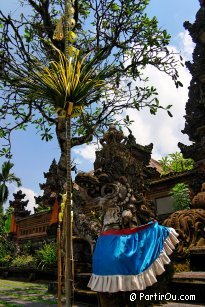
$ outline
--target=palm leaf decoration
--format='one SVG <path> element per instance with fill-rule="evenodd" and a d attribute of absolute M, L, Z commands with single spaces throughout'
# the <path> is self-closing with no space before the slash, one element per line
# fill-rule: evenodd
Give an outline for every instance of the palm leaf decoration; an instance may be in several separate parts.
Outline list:
<path fill-rule="evenodd" d="M 41 101 L 46 104 L 48 103 L 57 109 L 60 108 L 67 110 L 70 101 L 75 105 L 84 105 L 91 100 L 94 101 L 99 99 L 100 94 L 108 87 L 105 82 L 106 79 L 111 77 L 115 72 L 113 66 L 107 64 L 106 68 L 101 68 L 99 58 L 102 58 L 102 52 L 97 52 L 91 59 L 91 54 L 83 55 L 81 51 L 75 49 L 72 55 L 68 58 L 65 57 L 64 53 L 52 45 L 52 47 L 57 55 L 57 59 L 50 61 L 47 66 L 36 58 L 34 58 L 33 67 L 32 67 L 25 63 L 21 65 L 21 70 L 13 68 L 13 70 L 6 78 L 18 89 L 18 93 L 22 98 L 22 100 L 26 103 L 37 101 Z"/>

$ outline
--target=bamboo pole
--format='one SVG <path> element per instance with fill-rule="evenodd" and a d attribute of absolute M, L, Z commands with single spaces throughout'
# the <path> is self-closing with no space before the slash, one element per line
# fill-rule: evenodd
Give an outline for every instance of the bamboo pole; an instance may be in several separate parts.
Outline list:
<path fill-rule="evenodd" d="M 66 282 L 65 286 L 66 298 L 66 307 L 71 307 L 72 305 L 72 268 L 71 264 L 72 260 L 72 232 L 71 211 L 71 157 L 70 150 L 71 146 L 70 133 L 70 115 L 67 115 L 66 119 L 67 143 L 67 189 L 66 208 L 66 255 L 65 259 L 66 275 Z"/>
<path fill-rule="evenodd" d="M 65 247 L 65 285 L 66 303 L 66 307 L 72 306 L 73 294 L 73 258 L 72 235 L 72 229 L 71 206 L 71 194 L 72 190 L 71 183 L 71 115 L 73 103 L 69 101 L 68 109 L 66 113 L 66 127 L 67 157 L 67 175 L 66 195 L 67 193 L 65 210 L 66 212 L 66 221 L 65 238 L 66 242 Z M 69 21 L 68 23 L 69 15 L 69 0 L 65 0 L 65 16 L 64 20 L 65 20 L 64 26 L 65 26 L 64 32 L 65 52 L 65 57 L 68 58 L 69 54 L 69 37 L 68 33 L 69 29 Z"/>
<path fill-rule="evenodd" d="M 65 289 L 66 303 L 66 307 L 68 307 L 72 306 L 71 293 L 71 161 L 70 148 L 71 150 L 70 141 L 71 143 L 70 136 L 70 116 L 71 115 L 67 114 L 66 119 L 66 131 L 67 153 L 67 157 L 66 161 L 67 165 L 66 170 L 67 168 L 66 192 L 67 194 L 65 212 L 66 210 L 65 237 L 66 242 L 65 247 Z M 65 19 L 64 17 L 65 23 L 64 35 L 65 39 L 64 41 L 65 43 L 65 56 L 67 59 L 68 55 L 68 42 L 69 44 L 68 35 L 68 0 L 65 0 Z"/>
<path fill-rule="evenodd" d="M 62 307 L 61 295 L 62 287 L 62 269 L 61 262 L 62 264 L 61 259 L 61 226 L 59 221 L 58 225 L 57 234 L 58 257 L 58 307 Z"/>
<path fill-rule="evenodd" d="M 71 288 L 73 303 L 74 301 L 74 261 L 73 246 L 73 217 L 72 215 L 71 222 Z"/>

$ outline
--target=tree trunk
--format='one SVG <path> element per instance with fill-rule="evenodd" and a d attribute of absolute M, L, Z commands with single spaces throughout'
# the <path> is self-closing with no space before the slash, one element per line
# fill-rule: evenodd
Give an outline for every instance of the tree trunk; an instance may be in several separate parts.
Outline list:
<path fill-rule="evenodd" d="M 66 182 L 67 171 L 66 168 L 67 164 L 66 157 L 67 145 L 66 134 L 66 130 L 65 119 L 63 118 L 58 118 L 58 121 L 56 125 L 56 133 L 58 141 L 60 147 L 61 155 L 58 164 L 58 176 L 60 184 L 63 193 L 63 187 Z"/>

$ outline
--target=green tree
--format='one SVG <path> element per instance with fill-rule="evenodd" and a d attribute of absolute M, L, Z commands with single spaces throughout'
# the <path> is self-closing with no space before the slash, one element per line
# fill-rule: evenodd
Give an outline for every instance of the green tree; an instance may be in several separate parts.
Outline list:
<path fill-rule="evenodd" d="M 183 157 L 182 153 L 176 152 L 174 153 L 172 153 L 164 157 L 160 160 L 159 161 L 162 167 L 162 170 L 161 175 L 165 175 L 170 173 L 181 172 L 187 171 L 193 169 L 194 165 L 194 160 L 190 158 L 188 159 L 183 158 Z"/>
<path fill-rule="evenodd" d="M 14 210 L 14 208 L 10 207 L 9 206 L 6 210 L 6 211 L 3 216 L 5 223 L 4 221 L 4 226 L 6 233 L 9 233 L 10 231 L 11 222 L 12 218 L 12 214 Z"/>
<path fill-rule="evenodd" d="M 187 209 L 190 209 L 191 201 L 189 188 L 187 184 L 183 183 L 178 183 L 180 184 L 176 184 L 171 190 L 170 193 L 173 200 L 173 206 L 175 211 Z"/>
<path fill-rule="evenodd" d="M 71 146 L 80 145 L 90 141 L 95 137 L 99 137 L 107 126 L 113 121 L 117 124 L 130 124 L 129 118 L 122 122 L 118 121 L 115 116 L 127 108 L 131 108 L 139 110 L 144 107 L 149 107 L 151 113 L 155 114 L 158 108 L 162 108 L 157 98 L 157 90 L 152 86 L 146 85 L 147 78 L 144 74 L 144 69 L 148 64 L 169 75 L 178 87 L 183 85 L 178 81 L 177 64 L 175 55 L 167 48 L 170 38 L 166 31 L 158 28 L 156 17 L 150 18 L 146 15 L 146 8 L 149 3 L 149 0 L 120 0 L 116 2 L 112 0 L 99 0 L 91 1 L 77 0 L 74 2 L 75 12 L 74 18 L 76 22 L 74 31 L 77 35 L 77 40 L 73 44 L 76 48 L 81 50 L 83 54 L 88 55 L 86 62 L 97 55 L 96 64 L 98 71 L 109 66 L 113 67 L 115 74 L 105 76 L 105 81 L 114 90 L 100 91 L 98 95 L 84 99 L 84 112 L 71 123 Z M 59 163 L 59 167 L 65 178 L 65 160 L 66 154 L 64 121 L 56 115 L 55 108 L 42 97 L 27 97 L 28 92 L 25 85 L 25 93 L 19 90 L 19 83 L 13 80 L 14 75 L 22 70 L 25 65 L 32 70 L 36 63 L 36 57 L 48 67 L 50 61 L 58 59 L 56 53 L 50 46 L 50 42 L 60 50 L 64 51 L 64 42 L 53 39 L 56 25 L 64 8 L 64 1 L 59 0 L 19 1 L 24 5 L 31 8 L 31 18 L 22 14 L 18 21 L 0 11 L 0 22 L 2 26 L 0 30 L 1 46 L 1 71 L 0 75 L 1 87 L 0 135 L 8 144 L 8 148 L 4 148 L 0 153 L 10 156 L 10 134 L 17 129 L 26 129 L 27 125 L 34 124 L 36 128 L 41 134 L 41 138 L 47 141 L 52 138 L 51 126 L 54 125 L 61 150 L 61 157 Z M 170 116 L 170 106 L 166 106 L 166 109 Z M 59 22 L 57 27 L 63 26 Z"/>
<path fill-rule="evenodd" d="M 3 210 L 3 205 L 7 200 L 9 195 L 8 184 L 13 183 L 15 183 L 18 187 L 21 185 L 21 181 L 20 178 L 16 177 L 14 173 L 11 172 L 12 167 L 13 169 L 14 164 L 9 161 L 7 161 L 2 164 L 0 175 L 0 215 L 2 218 Z"/>

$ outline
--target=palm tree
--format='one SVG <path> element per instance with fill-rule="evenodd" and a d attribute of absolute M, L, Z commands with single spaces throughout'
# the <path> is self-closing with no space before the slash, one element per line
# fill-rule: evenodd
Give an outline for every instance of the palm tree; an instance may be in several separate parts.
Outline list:
<path fill-rule="evenodd" d="M 20 178 L 16 177 L 15 174 L 10 172 L 14 165 L 14 164 L 9 161 L 6 162 L 5 161 L 2 165 L 0 176 L 0 218 L 2 217 L 3 213 L 3 204 L 7 201 L 9 193 L 8 187 L 7 184 L 10 183 L 16 183 L 17 187 L 21 186 L 21 182 Z"/>

